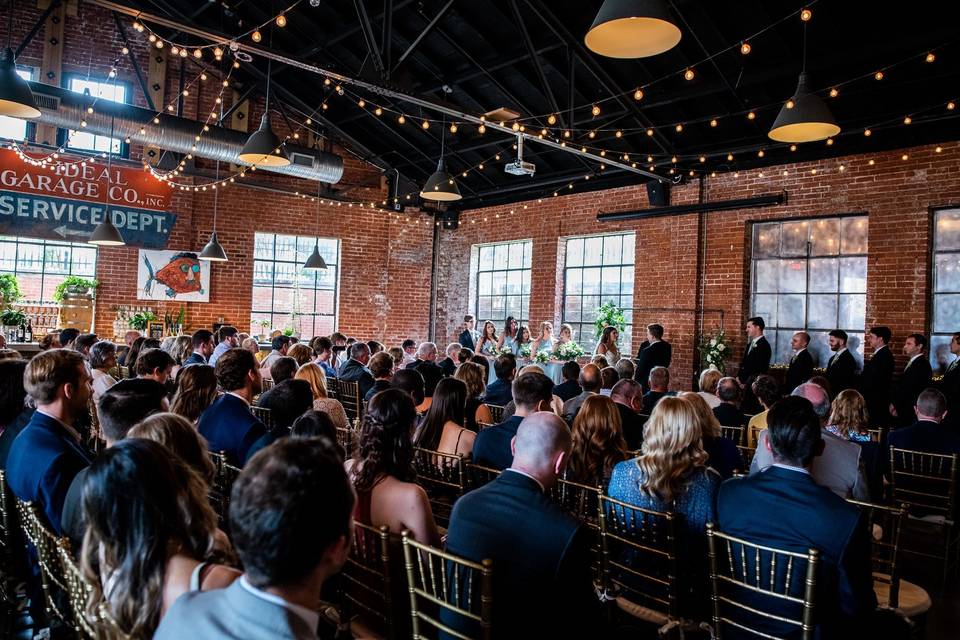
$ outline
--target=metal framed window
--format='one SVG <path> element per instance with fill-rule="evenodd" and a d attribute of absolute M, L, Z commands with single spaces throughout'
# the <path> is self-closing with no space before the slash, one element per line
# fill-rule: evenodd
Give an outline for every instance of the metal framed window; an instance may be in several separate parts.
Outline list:
<path fill-rule="evenodd" d="M 478 330 L 482 330 L 483 322 L 490 321 L 496 325 L 498 336 L 502 331 L 507 317 L 512 316 L 522 324 L 528 324 L 531 286 L 532 240 L 516 241 L 492 244 L 474 245 L 472 251 L 475 262 L 475 292 L 474 305 Z"/>
<path fill-rule="evenodd" d="M 29 124 L 26 120 L 7 116 L 0 116 L 0 138 L 4 138 L 16 141 L 21 142 L 27 138 Z M 16 73 L 25 80 L 30 81 L 34 80 L 34 70 L 31 68 L 17 66 Z"/>
<path fill-rule="evenodd" d="M 564 272 L 564 285 L 562 322 L 573 326 L 575 340 L 590 353 L 595 349 L 597 342 L 595 323 L 598 308 L 605 303 L 612 302 L 623 309 L 627 324 L 619 339 L 619 347 L 622 354 L 631 354 L 631 342 L 634 299 L 635 233 L 628 232 L 594 236 L 566 238 L 565 243 Z M 560 333 L 557 326 L 555 334 Z"/>
<path fill-rule="evenodd" d="M 930 351 L 931 364 L 935 374 L 942 373 L 953 357 L 948 348 L 954 332 L 960 331 L 960 208 L 938 210 L 934 212 L 934 235 L 932 269 L 932 313 Z"/>
<path fill-rule="evenodd" d="M 0 273 L 11 273 L 16 276 L 23 296 L 23 302 L 30 304 L 54 304 L 53 293 L 58 285 L 71 275 L 94 279 L 96 271 L 97 251 L 95 246 L 83 243 L 56 242 L 24 237 L 0 236 Z"/>
<path fill-rule="evenodd" d="M 130 87 L 128 83 L 113 80 L 107 81 L 92 80 L 80 75 L 69 75 L 67 79 L 67 89 L 79 93 L 87 93 L 101 100 L 126 103 L 130 94 Z M 75 131 L 71 130 L 64 134 L 61 143 L 70 149 L 100 152 L 105 153 L 112 150 L 112 154 L 124 157 L 129 154 L 129 146 L 120 138 L 111 138 L 107 136 L 99 136 L 80 129 Z"/>
<path fill-rule="evenodd" d="M 337 327 L 340 251 L 340 240 L 335 238 L 319 238 L 256 232 L 255 236 L 251 323 L 252 333 L 265 333 L 275 329 L 282 330 L 291 329 L 300 336 L 309 337 L 332 334 Z M 319 250 L 327 265 L 327 270 L 305 270 L 301 267 L 313 250 L 316 241 L 319 245 Z"/>
<path fill-rule="evenodd" d="M 792 355 L 791 338 L 796 331 L 805 330 L 812 337 L 808 348 L 817 366 L 825 366 L 830 356 L 828 332 L 837 328 L 848 332 L 848 348 L 862 363 L 866 296 L 868 219 L 865 214 L 758 223 L 753 224 L 750 316 L 761 316 L 766 324 L 766 335 L 773 349 L 773 363 L 787 363 Z"/>

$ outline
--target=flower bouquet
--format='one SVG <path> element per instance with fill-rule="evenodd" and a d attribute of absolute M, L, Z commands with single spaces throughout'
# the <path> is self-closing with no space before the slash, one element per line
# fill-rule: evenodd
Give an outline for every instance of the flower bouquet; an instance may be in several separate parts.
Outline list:
<path fill-rule="evenodd" d="M 571 341 L 565 343 L 557 344 L 553 353 L 553 358 L 562 361 L 567 361 L 574 360 L 585 354 L 584 350 L 578 343 Z"/>
<path fill-rule="evenodd" d="M 725 332 L 721 330 L 714 334 L 703 336 L 698 348 L 700 354 L 701 362 L 704 367 L 713 367 L 725 374 L 725 360 L 731 356 L 732 351 L 726 340 Z"/>
<path fill-rule="evenodd" d="M 549 362 L 552 358 L 550 351 L 542 350 L 537 353 L 533 359 L 535 363 L 545 364 Z"/>
<path fill-rule="evenodd" d="M 513 354 L 513 352 L 510 346 L 505 345 L 499 348 L 494 347 L 492 354 L 493 357 L 496 358 L 502 355 Z"/>
<path fill-rule="evenodd" d="M 517 354 L 516 354 L 518 358 L 529 358 L 531 355 L 531 348 L 530 344 L 525 344 L 520 346 L 519 346 Z"/>

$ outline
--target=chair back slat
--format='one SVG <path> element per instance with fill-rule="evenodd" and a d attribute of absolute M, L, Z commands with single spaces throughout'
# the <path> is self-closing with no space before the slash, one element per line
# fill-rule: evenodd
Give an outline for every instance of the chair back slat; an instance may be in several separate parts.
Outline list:
<path fill-rule="evenodd" d="M 599 531 L 598 513 L 600 497 L 603 492 L 601 488 L 559 478 L 549 491 L 549 496 L 569 513 L 595 531 Z"/>
<path fill-rule="evenodd" d="M 435 637 L 439 630 L 459 640 L 489 640 L 493 637 L 492 620 L 493 595 L 492 590 L 492 560 L 487 560 L 477 563 L 415 541 L 407 530 L 402 535 L 405 570 L 410 601 L 413 640 L 424 640 Z"/>
<path fill-rule="evenodd" d="M 377 528 L 355 521 L 350 555 L 341 572 L 341 620 L 349 620 L 356 615 L 374 626 L 374 630 L 391 639 L 395 637 L 396 628 L 392 613 L 392 603 L 390 567 L 390 532 L 387 526 Z"/>
<path fill-rule="evenodd" d="M 897 608 L 899 604 L 900 573 L 899 568 L 900 540 L 903 518 L 906 513 L 906 508 L 876 504 L 847 499 L 847 501 L 858 506 L 866 515 L 872 543 L 871 548 L 871 560 L 874 582 L 889 585 L 889 596 L 887 604 L 892 608 Z"/>
<path fill-rule="evenodd" d="M 752 543 L 720 532 L 713 523 L 707 523 L 707 530 L 714 631 L 717 638 L 722 638 L 725 631 L 736 629 L 763 638 L 774 638 L 797 634 L 804 640 L 812 640 L 815 632 L 815 594 L 820 553 L 815 549 L 800 553 Z"/>
<path fill-rule="evenodd" d="M 892 494 L 895 503 L 909 505 L 912 513 L 918 515 L 939 515 L 949 519 L 953 518 L 955 511 L 955 497 L 957 482 L 957 454 L 944 455 L 890 447 L 890 462 Z"/>
<path fill-rule="evenodd" d="M 273 426 L 273 421 L 270 408 L 251 405 L 249 408 L 250 413 L 258 419 L 265 426 L 268 431 L 272 430 Z"/>
<path fill-rule="evenodd" d="M 742 426 L 721 426 L 721 436 L 732 440 L 736 445 L 740 446 L 745 444 L 744 441 L 745 428 Z"/>
<path fill-rule="evenodd" d="M 18 514 L 27 544 L 35 549 L 37 562 L 39 566 L 44 602 L 44 607 L 48 620 L 59 620 L 65 624 L 69 624 L 69 617 L 59 608 L 60 594 L 66 592 L 65 586 L 58 577 L 63 573 L 59 566 L 60 559 L 56 549 L 57 543 L 55 536 L 49 533 L 37 512 L 34 504 L 17 499 L 16 503 Z"/>
<path fill-rule="evenodd" d="M 744 467 L 744 471 L 748 471 L 751 465 L 756 453 L 756 449 L 757 448 L 739 445 L 737 447 L 740 452 Z"/>
<path fill-rule="evenodd" d="M 490 404 L 486 404 L 486 405 L 490 412 L 493 424 L 499 424 L 503 422 L 504 406 L 494 405 Z"/>
<path fill-rule="evenodd" d="M 464 471 L 464 456 L 449 454 L 416 447 L 413 461 L 417 476 L 417 483 L 421 485 L 427 493 L 436 522 L 442 526 L 448 525 L 454 502 L 466 492 L 466 477 Z"/>
<path fill-rule="evenodd" d="M 466 463 L 465 468 L 467 479 L 467 483 L 470 489 L 478 488 L 496 479 L 501 474 L 500 470 L 471 463 Z"/>
<path fill-rule="evenodd" d="M 342 405 L 349 420 L 352 422 L 358 418 L 363 418 L 364 407 L 358 382 L 354 381 L 346 381 L 335 378 L 327 378 L 328 395 L 338 400 Z"/>

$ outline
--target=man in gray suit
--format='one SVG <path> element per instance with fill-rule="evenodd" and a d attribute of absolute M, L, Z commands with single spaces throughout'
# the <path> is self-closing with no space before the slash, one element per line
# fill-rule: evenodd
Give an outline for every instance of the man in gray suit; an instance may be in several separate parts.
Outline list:
<path fill-rule="evenodd" d="M 235 483 L 229 513 L 232 539 L 247 573 L 226 589 L 186 593 L 177 600 L 164 617 L 155 635 L 155 640 L 272 639 L 312 640 L 316 638 L 319 619 L 317 607 L 323 582 L 339 571 L 347 558 L 350 546 L 354 492 L 329 440 L 318 438 L 289 438 L 277 442 L 253 456 Z"/>
<path fill-rule="evenodd" d="M 870 501 L 869 487 L 862 466 L 860 445 L 838 437 L 823 429 L 830 415 L 831 403 L 828 395 L 822 387 L 813 383 L 804 383 L 797 387 L 791 395 L 803 397 L 811 402 L 820 421 L 824 449 L 822 454 L 814 459 L 810 471 L 811 476 L 816 483 L 829 489 L 841 497 L 865 501 Z M 768 431 L 764 430 L 758 436 L 757 449 L 750 469 L 751 475 L 765 470 L 775 463 L 768 439 Z"/>

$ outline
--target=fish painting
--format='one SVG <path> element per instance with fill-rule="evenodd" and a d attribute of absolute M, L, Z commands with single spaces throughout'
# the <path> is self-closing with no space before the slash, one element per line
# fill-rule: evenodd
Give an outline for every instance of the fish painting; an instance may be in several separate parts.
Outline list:
<path fill-rule="evenodd" d="M 195 293 L 203 294 L 204 290 L 201 282 L 201 264 L 196 253 L 184 252 L 174 254 L 166 265 L 156 271 L 147 256 L 143 254 L 143 261 L 148 273 L 148 277 L 143 288 L 144 294 L 150 296 L 155 282 L 167 287 L 165 294 L 169 299 L 181 295 Z"/>

